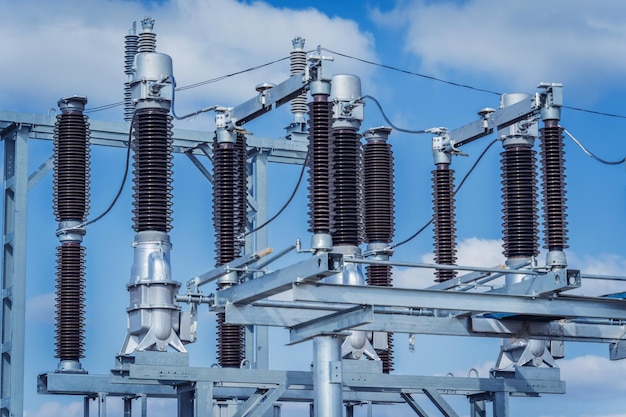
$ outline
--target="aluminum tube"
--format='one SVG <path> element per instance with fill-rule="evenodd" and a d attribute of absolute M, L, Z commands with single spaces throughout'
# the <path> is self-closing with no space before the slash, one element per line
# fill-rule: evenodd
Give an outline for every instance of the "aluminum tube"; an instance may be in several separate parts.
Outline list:
<path fill-rule="evenodd" d="M 342 338 L 334 336 L 319 336 L 314 339 L 314 373 L 313 377 L 314 383 L 314 417 L 342 417 L 343 411 L 341 356 L 341 348 Z"/>

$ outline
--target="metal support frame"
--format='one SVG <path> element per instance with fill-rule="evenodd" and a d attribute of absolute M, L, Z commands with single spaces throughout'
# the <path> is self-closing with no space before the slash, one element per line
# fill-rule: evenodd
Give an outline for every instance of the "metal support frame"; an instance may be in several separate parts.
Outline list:
<path fill-rule="evenodd" d="M 0 345 L 1 358 L 0 367 L 0 417 L 22 416 L 24 397 L 23 392 L 24 380 L 25 308 L 26 276 L 26 245 L 28 174 L 28 149 L 29 127 L 13 123 L 0 132 L 0 137 L 4 143 L 3 216 L 3 230 L 2 285 L 0 319 L 2 326 Z"/>
<path fill-rule="evenodd" d="M 93 375 L 49 372 L 38 377 L 38 392 L 46 394 L 78 395 L 85 397 L 85 415 L 89 416 L 89 401 L 97 398 L 99 416 L 106 416 L 107 396 L 121 397 L 125 402 L 125 411 L 131 412 L 131 400 L 139 395 L 142 402 L 142 416 L 147 414 L 147 398 L 154 397 L 178 399 L 178 416 L 213 417 L 216 398 L 237 401 L 237 416 L 261 416 L 276 401 L 314 401 L 316 415 L 341 416 L 343 404 L 407 403 L 419 416 L 428 416 L 415 399 L 417 395 L 425 397 L 445 416 L 457 416 L 442 395 L 469 395 L 472 417 L 486 416 L 486 402 L 493 402 L 494 416 L 507 417 L 510 394 L 533 396 L 543 393 L 564 393 L 565 387 L 557 368 L 516 368 L 508 376 L 494 374 L 487 378 L 420 377 L 383 374 L 375 361 L 343 361 L 337 332 L 357 330 L 492 337 L 521 334 L 532 338 L 610 343 L 615 358 L 626 355 L 622 346 L 626 316 L 626 303 L 623 299 L 569 298 L 559 293 L 580 285 L 580 274 L 557 275 L 525 269 L 527 274 L 543 278 L 545 282 L 526 281 L 501 293 L 465 292 L 475 282 L 508 272 L 495 268 L 464 268 L 475 272 L 445 285 L 463 287 L 461 291 L 423 290 L 319 284 L 320 279 L 342 271 L 343 255 L 323 252 L 296 264 L 245 282 L 207 298 L 214 309 L 225 310 L 227 322 L 256 328 L 255 369 L 226 369 L 190 367 L 177 356 L 165 356 L 160 352 L 143 352 L 120 364 L 107 375 Z M 25 242 L 27 190 L 50 170 L 50 160 L 43 163 L 29 178 L 27 170 L 28 139 L 53 139 L 54 117 L 0 111 L 0 127 L 5 146 L 2 301 L 2 380 L 1 417 L 21 414 L 23 392 L 24 310 L 26 250 Z M 303 164 L 307 150 L 306 141 L 250 137 L 248 141 L 250 152 L 251 209 L 257 226 L 267 218 L 267 164 L 271 162 Z M 313 372 L 267 370 L 268 331 L 264 326 L 289 327 L 292 343 L 313 339 L 316 347 Z M 536 110 L 536 102 L 530 101 L 498 111 L 469 126 L 448 133 L 460 145 L 483 136 L 497 127 L 506 126 Z M 213 136 L 203 132 L 174 129 L 173 134 L 173 151 L 185 153 L 207 179 L 212 180 L 197 156 L 211 157 L 207 147 Z M 123 147 L 128 145 L 128 124 L 91 121 L 92 145 Z M 261 230 L 247 243 L 246 254 L 267 246 L 267 231 Z M 293 302 L 268 301 L 268 297 L 293 289 Z M 204 278 L 211 279 L 216 271 L 210 271 Z M 236 118 L 235 122 L 246 122 L 246 117 Z"/>

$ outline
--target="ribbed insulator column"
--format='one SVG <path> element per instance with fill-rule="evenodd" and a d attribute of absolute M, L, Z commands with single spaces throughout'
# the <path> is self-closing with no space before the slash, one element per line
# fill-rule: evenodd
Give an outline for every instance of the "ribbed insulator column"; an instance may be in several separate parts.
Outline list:
<path fill-rule="evenodd" d="M 248 224 L 248 209 L 247 202 L 248 192 L 247 183 L 248 177 L 247 154 L 247 140 L 246 136 L 242 134 L 238 134 L 236 138 L 235 147 L 237 154 L 237 161 L 236 166 L 238 170 L 238 174 L 236 198 L 236 212 L 238 216 L 236 228 L 239 234 L 243 234 L 245 231 Z"/>
<path fill-rule="evenodd" d="M 544 239 L 545 247 L 551 251 L 555 250 L 560 251 L 568 247 L 567 226 L 567 213 L 565 183 L 565 164 L 562 128 L 558 126 L 558 120 L 546 120 L 541 132 L 540 143 L 542 162 L 541 166 L 543 187 Z"/>
<path fill-rule="evenodd" d="M 360 136 L 356 131 L 348 129 L 339 129 L 333 131 L 330 160 L 331 160 L 331 186 L 330 190 L 331 208 L 331 235 L 335 246 L 358 246 L 362 243 L 363 233 L 363 225 L 362 216 L 363 212 L 362 195 L 362 174 Z"/>
<path fill-rule="evenodd" d="M 171 230 L 172 212 L 172 132 L 171 117 L 166 109 L 156 108 L 145 108 L 137 110 L 134 121 L 134 161 L 133 228 L 136 232 L 149 231 L 157 231 L 166 233 Z"/>
<path fill-rule="evenodd" d="M 132 78 L 133 74 L 134 58 L 138 51 L 139 36 L 135 32 L 135 28 L 134 26 L 130 33 L 125 38 L 125 49 L 124 72 L 128 77 L 129 81 L 124 83 L 124 121 L 131 122 L 135 107 L 131 97 L 131 90 L 130 81 Z"/>
<path fill-rule="evenodd" d="M 395 230 L 395 193 L 394 162 L 391 147 L 385 140 L 379 140 L 374 129 L 365 134 L 367 142 L 363 147 L 363 184 L 364 206 L 364 237 L 369 249 L 371 244 L 379 244 L 382 248 L 392 242 Z M 366 268 L 367 284 L 371 286 L 381 286 L 388 287 L 392 286 L 392 267 L 388 265 L 368 265 Z M 388 349 L 376 351 L 382 362 L 383 372 L 388 373 L 394 370 L 393 347 L 393 333 L 387 333 L 387 341 Z M 391 129 L 386 129 L 383 133 L 387 135 Z M 374 138 L 367 137 L 371 131 Z M 387 252 L 383 257 L 388 258 Z"/>
<path fill-rule="evenodd" d="M 84 357 L 85 284 L 85 249 L 81 246 L 82 236 L 86 233 L 82 224 L 86 219 L 89 211 L 89 125 L 83 111 L 87 100 L 83 97 L 69 97 L 58 102 L 62 112 L 57 118 L 54 131 L 54 149 L 53 204 L 55 217 L 59 224 L 58 235 L 62 245 L 57 247 L 56 288 L 56 314 L 55 357 L 61 360 L 58 368 L 62 371 L 81 372 L 80 359 Z"/>
<path fill-rule="evenodd" d="M 216 240 L 216 266 L 220 266 L 240 256 L 241 248 L 241 243 L 238 237 L 242 234 L 245 228 L 245 210 L 247 202 L 246 144 L 244 135 L 238 135 L 235 142 L 219 142 L 215 139 L 213 153 L 213 218 Z M 245 357 L 245 335 L 244 326 L 225 324 L 225 313 L 217 313 L 217 354 L 220 367 L 240 367 L 241 363 Z M 218 289 L 227 287 L 236 283 L 220 283 Z"/>
<path fill-rule="evenodd" d="M 329 194 L 330 184 L 330 145 L 332 105 L 328 100 L 328 94 L 316 94 L 313 101 L 309 103 L 309 140 L 308 151 L 309 157 L 308 161 L 309 167 L 309 204 L 309 231 L 316 234 L 330 234 L 330 198 Z"/>
<path fill-rule="evenodd" d="M 507 259 L 516 258 L 530 258 L 538 254 L 538 230 L 537 199 L 536 161 L 535 152 L 530 145 L 519 145 L 505 146 L 505 151 L 501 153 L 502 174 L 503 210 L 503 224 L 504 254 Z"/>
<path fill-rule="evenodd" d="M 434 259 L 436 264 L 450 265 L 454 265 L 456 261 L 456 231 L 455 210 L 454 187 L 454 170 L 451 170 L 449 164 L 440 163 L 435 170 L 432 171 L 433 179 L 434 239 Z M 453 270 L 436 269 L 435 273 L 437 282 L 441 282 L 454 278 L 457 272 Z"/>
<path fill-rule="evenodd" d="M 154 23 L 154 19 L 147 17 L 142 21 L 142 31 L 139 35 L 138 46 L 138 53 L 151 52 L 156 52 L 156 33 L 153 32 Z"/>
<path fill-rule="evenodd" d="M 363 155 L 363 182 L 364 202 L 365 242 L 381 242 L 390 243 L 394 237 L 395 220 L 394 163 L 391 147 L 387 142 L 368 141 L 364 146 Z"/>
<path fill-rule="evenodd" d="M 306 58 L 306 51 L 303 50 L 305 41 L 302 37 L 298 37 L 292 40 L 293 49 L 290 54 L 290 75 L 295 75 L 305 70 L 307 61 Z M 299 95 L 291 101 L 290 105 L 291 113 L 295 115 L 304 115 L 307 111 L 307 103 L 306 105 L 307 96 L 306 92 Z"/>
<path fill-rule="evenodd" d="M 85 310 L 85 248 L 76 242 L 65 242 L 57 248 L 56 287 L 56 314 L 55 357 L 62 361 L 72 361 L 77 362 L 84 357 L 84 332 Z"/>

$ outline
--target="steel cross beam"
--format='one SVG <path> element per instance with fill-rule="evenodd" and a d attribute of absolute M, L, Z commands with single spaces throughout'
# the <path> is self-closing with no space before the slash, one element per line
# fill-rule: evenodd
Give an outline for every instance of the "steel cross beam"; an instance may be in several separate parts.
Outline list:
<path fill-rule="evenodd" d="M 360 304 L 370 304 L 376 306 L 400 307 L 462 311 L 477 313 L 496 313 L 550 317 L 557 318 L 594 318 L 618 320 L 626 320 L 626 301 L 621 299 L 600 298 L 556 297 L 543 298 L 531 296 L 439 291 L 383 287 L 359 286 L 345 286 L 333 284 L 324 284 L 294 283 L 293 288 L 294 300 L 303 301 L 355 304 L 355 299 Z"/>
<path fill-rule="evenodd" d="M 268 162 L 275 162 L 297 164 L 302 164 L 305 158 L 307 150 L 307 141 L 265 138 L 250 136 L 248 140 L 248 146 L 252 148 L 265 149 L 269 151 Z M 56 116 L 7 111 L 0 111 L 0 130 L 14 123 L 29 128 L 29 137 L 32 139 L 53 140 Z M 121 123 L 90 120 L 90 145 L 96 145 L 116 147 L 128 147 L 130 123 Z M 181 129 L 173 128 L 173 152 L 178 153 L 191 153 L 206 156 L 203 147 L 214 140 L 212 132 Z"/>

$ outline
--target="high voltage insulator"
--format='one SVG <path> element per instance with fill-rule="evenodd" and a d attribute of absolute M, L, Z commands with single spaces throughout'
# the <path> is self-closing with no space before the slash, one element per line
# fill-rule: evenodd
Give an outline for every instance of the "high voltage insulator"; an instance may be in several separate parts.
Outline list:
<path fill-rule="evenodd" d="M 144 108 L 137 110 L 134 121 L 134 166 L 133 223 L 133 228 L 136 232 L 147 231 L 158 231 L 167 233 L 171 230 L 172 182 L 172 141 L 171 122 L 172 118 L 165 109 L 157 108 Z"/>
<path fill-rule="evenodd" d="M 356 131 L 348 129 L 339 129 L 333 131 L 331 146 L 331 168 L 330 172 L 331 182 L 330 192 L 331 206 L 331 234 L 334 245 L 341 245 L 358 246 L 362 241 L 363 228 L 362 213 L 361 150 L 359 136 Z"/>
<path fill-rule="evenodd" d="M 309 143 L 308 147 L 309 159 L 309 204 L 309 231 L 315 234 L 330 234 L 330 199 L 329 195 L 330 181 L 330 134 L 332 110 L 332 103 L 328 101 L 328 94 L 314 94 L 312 102 L 309 103 Z"/>
<path fill-rule="evenodd" d="M 213 218 L 216 240 L 216 266 L 220 266 L 229 262 L 240 256 L 242 245 L 241 236 L 245 230 L 247 223 L 247 153 L 246 137 L 241 134 L 233 135 L 225 131 L 226 135 L 219 137 L 224 139 L 215 139 L 213 146 Z M 221 311 L 217 316 L 217 354 L 220 367 L 239 367 L 245 357 L 245 328 L 240 325 L 225 324 L 225 314 Z M 238 283 L 237 272 L 233 271 L 218 281 L 218 290 L 227 288 Z"/>
<path fill-rule="evenodd" d="M 62 113 L 58 115 L 54 131 L 54 177 L 53 181 L 54 193 L 54 211 L 56 219 L 59 223 L 57 234 L 62 245 L 57 248 L 56 287 L 56 316 L 55 357 L 60 359 L 59 370 L 63 372 L 83 372 L 79 359 L 84 357 L 85 284 L 85 249 L 80 245 L 85 231 L 83 224 L 89 212 L 89 125 L 83 113 L 87 98 L 74 96 L 62 99 L 58 103 Z"/>
<path fill-rule="evenodd" d="M 56 288 L 56 318 L 55 355 L 61 362 L 68 361 L 77 362 L 84 357 L 84 332 L 85 310 L 85 248 L 77 242 L 65 242 L 57 247 Z"/>
<path fill-rule="evenodd" d="M 565 192 L 565 166 L 562 128 L 558 126 L 558 120 L 546 120 L 541 132 L 540 144 L 542 160 L 541 166 L 543 185 L 544 241 L 546 249 L 561 251 L 567 247 L 567 211 Z"/>
<path fill-rule="evenodd" d="M 536 204 L 537 198 L 536 162 L 535 151 L 528 145 L 505 146 L 505 151 L 501 153 L 502 174 L 503 210 L 504 255 L 508 258 L 530 258 L 538 254 L 538 217 Z"/>
<path fill-rule="evenodd" d="M 305 38 L 297 37 L 292 40 L 293 49 L 290 54 L 290 73 L 292 76 L 305 70 L 307 61 L 306 58 L 306 51 L 304 51 Z M 307 112 L 306 98 L 306 92 L 305 92 L 292 99 L 290 106 L 292 114 L 301 117 Z"/>
<path fill-rule="evenodd" d="M 131 31 L 125 38 L 125 56 L 124 65 L 125 73 L 130 80 L 124 83 L 124 120 L 128 122 L 132 121 L 132 116 L 134 112 L 134 103 L 132 102 L 130 81 L 133 75 L 134 60 L 138 50 L 139 37 L 136 33 L 136 22 L 134 22 Z"/>
<path fill-rule="evenodd" d="M 77 102 L 83 107 L 87 100 L 77 97 L 60 100 L 59 105 L 64 107 L 61 114 L 57 116 L 57 121 L 55 125 L 54 146 L 55 168 L 53 176 L 54 198 L 54 213 L 57 221 L 70 220 L 84 221 L 88 213 L 89 206 L 89 188 L 88 184 L 89 172 L 89 125 L 86 117 L 79 108 L 73 107 L 73 103 Z"/>
<path fill-rule="evenodd" d="M 141 22 L 143 31 L 139 34 L 138 47 L 138 53 L 152 52 L 156 52 L 156 35 L 153 31 L 154 23 L 154 19 L 147 17 Z"/>
<path fill-rule="evenodd" d="M 213 151 L 213 219 L 216 241 L 216 266 L 224 264 L 233 260 L 239 255 L 241 247 L 240 243 L 237 239 L 240 218 L 236 211 L 239 200 L 237 193 L 238 174 L 237 169 L 238 152 L 235 148 L 234 144 L 229 142 L 219 143 L 215 140 Z"/>
<path fill-rule="evenodd" d="M 363 149 L 363 173 L 365 240 L 367 242 L 381 242 L 390 243 L 394 235 L 395 220 L 394 187 L 395 180 L 393 166 L 394 162 L 391 147 L 385 140 L 368 140 Z"/>
<path fill-rule="evenodd" d="M 456 261 L 456 233 L 455 210 L 454 187 L 454 171 L 450 169 L 449 164 L 440 163 L 435 170 L 432 171 L 433 177 L 434 231 L 435 244 L 434 259 L 436 264 L 453 265 Z M 437 282 L 441 282 L 454 278 L 457 272 L 453 270 L 436 269 L 435 273 Z"/>

